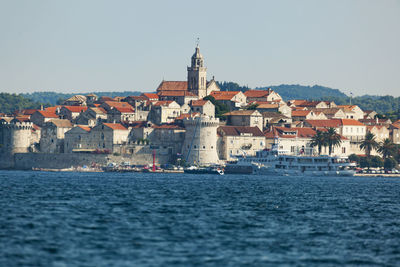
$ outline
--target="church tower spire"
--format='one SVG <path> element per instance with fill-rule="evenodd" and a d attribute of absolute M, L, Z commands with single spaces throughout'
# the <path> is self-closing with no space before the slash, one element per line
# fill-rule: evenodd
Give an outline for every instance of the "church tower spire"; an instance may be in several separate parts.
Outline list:
<path fill-rule="evenodd" d="M 191 66 L 187 67 L 188 75 L 188 90 L 193 93 L 199 96 L 199 98 L 202 98 L 206 96 L 206 89 L 207 85 L 206 72 L 207 70 L 205 66 L 204 68 L 204 59 L 200 52 L 199 43 L 197 43 L 197 45 L 195 49 L 195 52 L 191 58 Z"/>

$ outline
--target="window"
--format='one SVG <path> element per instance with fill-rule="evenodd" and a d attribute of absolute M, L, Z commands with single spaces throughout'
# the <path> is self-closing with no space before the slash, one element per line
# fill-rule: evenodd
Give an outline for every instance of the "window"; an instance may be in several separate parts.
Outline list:
<path fill-rule="evenodd" d="M 346 152 L 346 148 L 344 147 L 342 147 L 342 154 L 345 154 Z"/>
<path fill-rule="evenodd" d="M 203 146 L 203 150 L 204 149 L 207 147 Z"/>

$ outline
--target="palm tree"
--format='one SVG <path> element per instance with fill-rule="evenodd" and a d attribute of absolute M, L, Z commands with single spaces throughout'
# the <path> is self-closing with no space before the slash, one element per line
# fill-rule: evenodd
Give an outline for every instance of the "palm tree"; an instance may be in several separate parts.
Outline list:
<path fill-rule="evenodd" d="M 375 136 L 375 135 L 369 131 L 367 131 L 364 140 L 359 143 L 360 144 L 360 148 L 361 150 L 365 150 L 367 157 L 370 157 L 370 152 L 371 154 L 372 149 L 377 149 L 379 145 L 377 141 L 376 143 Z"/>
<path fill-rule="evenodd" d="M 311 145 L 313 146 L 317 146 L 318 148 L 318 154 L 320 155 L 322 150 L 322 146 L 326 146 L 327 145 L 326 142 L 325 135 L 322 131 L 318 130 L 317 130 L 315 135 L 312 137 L 311 141 Z"/>
<path fill-rule="evenodd" d="M 329 155 L 331 155 L 333 148 L 337 146 L 340 146 L 341 142 L 342 142 L 341 137 L 340 135 L 336 133 L 336 129 L 331 127 L 324 134 L 326 139 L 326 143 L 329 149 Z"/>
<path fill-rule="evenodd" d="M 380 143 L 378 148 L 377 151 L 382 155 L 383 159 L 385 159 L 394 156 L 396 152 L 396 145 L 388 138 L 386 138 Z"/>

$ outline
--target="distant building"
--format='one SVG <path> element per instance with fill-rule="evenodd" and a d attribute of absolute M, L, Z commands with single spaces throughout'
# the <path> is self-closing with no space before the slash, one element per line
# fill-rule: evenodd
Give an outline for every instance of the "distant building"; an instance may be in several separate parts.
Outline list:
<path fill-rule="evenodd" d="M 258 127 L 261 131 L 263 128 L 263 119 L 262 115 L 259 111 L 255 110 L 236 110 L 231 112 L 223 114 L 227 117 L 227 125 L 238 126 L 243 126 Z"/>
<path fill-rule="evenodd" d="M 265 145 L 265 137 L 262 131 L 258 127 L 242 126 L 220 126 L 217 131 L 218 131 L 218 155 L 221 160 L 233 160 L 237 156 L 251 156 L 255 155 L 256 151 L 264 149 Z"/>

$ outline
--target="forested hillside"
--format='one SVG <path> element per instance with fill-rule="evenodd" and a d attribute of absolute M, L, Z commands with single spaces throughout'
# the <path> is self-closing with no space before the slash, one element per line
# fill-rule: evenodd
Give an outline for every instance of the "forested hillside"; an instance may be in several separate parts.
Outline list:
<path fill-rule="evenodd" d="M 74 95 L 79 95 L 77 94 L 86 95 L 90 93 L 69 93 L 47 92 L 33 92 L 35 93 L 31 93 L 21 94 L 22 96 L 30 99 L 34 101 L 48 103 L 55 105 L 69 98 Z M 140 95 L 141 93 L 142 92 L 132 91 L 126 91 L 120 92 L 117 91 L 113 92 L 92 92 L 95 94 L 99 97 L 103 96 L 107 96 L 112 97 L 121 96 Z"/>
<path fill-rule="evenodd" d="M 15 110 L 30 109 L 35 109 L 40 108 L 41 104 L 41 103 L 32 100 L 24 97 L 21 95 L 5 93 L 0 93 L 0 113 L 11 113 L 15 111 Z"/>

